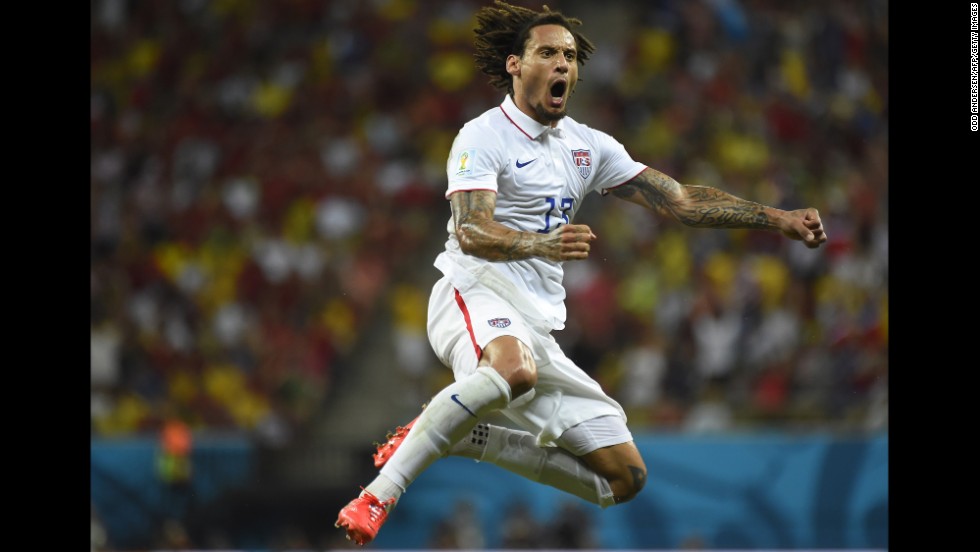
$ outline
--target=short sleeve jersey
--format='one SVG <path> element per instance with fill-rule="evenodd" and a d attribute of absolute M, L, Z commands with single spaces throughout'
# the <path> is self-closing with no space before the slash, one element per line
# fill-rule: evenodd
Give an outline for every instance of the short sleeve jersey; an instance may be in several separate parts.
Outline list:
<path fill-rule="evenodd" d="M 495 220 L 518 231 L 548 233 L 560 225 L 572 222 L 583 201 L 590 192 L 603 193 L 632 179 L 647 166 L 633 160 L 623 145 L 607 134 L 565 117 L 553 128 L 539 123 L 519 110 L 508 94 L 502 103 L 465 124 L 455 138 L 447 163 L 448 188 L 446 198 L 459 191 L 489 190 L 496 193 Z M 449 234 L 445 249 L 434 262 L 458 290 L 462 290 L 476 282 L 488 285 L 499 292 L 527 316 L 552 329 L 563 329 L 566 315 L 562 263 L 538 257 L 506 262 L 491 262 L 463 253 L 456 238 L 451 216 L 447 226 Z"/>

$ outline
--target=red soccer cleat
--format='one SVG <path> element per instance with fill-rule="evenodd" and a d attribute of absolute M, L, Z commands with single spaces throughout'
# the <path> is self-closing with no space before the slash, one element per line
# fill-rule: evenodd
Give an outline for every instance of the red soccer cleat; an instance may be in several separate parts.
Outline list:
<path fill-rule="evenodd" d="M 394 498 L 382 502 L 372 494 L 365 491 L 362 495 L 352 500 L 339 512 L 335 527 L 344 528 L 347 534 L 347 538 L 362 546 L 372 541 L 386 520 L 388 513 L 388 508 L 396 502 Z"/>
<path fill-rule="evenodd" d="M 418 416 L 406 425 L 397 427 L 394 432 L 387 435 L 387 441 L 377 445 L 377 452 L 373 454 L 374 463 L 375 467 L 379 469 L 384 466 L 404 440 L 410 430 L 418 420 Z"/>
<path fill-rule="evenodd" d="M 394 433 L 388 433 L 386 437 L 387 441 L 381 444 L 375 443 L 377 447 L 377 452 L 373 454 L 374 464 L 377 470 L 384 466 L 404 440 L 410 430 L 418 420 L 417 417 L 404 426 L 400 426 L 395 429 Z M 425 409 L 428 403 L 422 404 L 422 410 Z"/>

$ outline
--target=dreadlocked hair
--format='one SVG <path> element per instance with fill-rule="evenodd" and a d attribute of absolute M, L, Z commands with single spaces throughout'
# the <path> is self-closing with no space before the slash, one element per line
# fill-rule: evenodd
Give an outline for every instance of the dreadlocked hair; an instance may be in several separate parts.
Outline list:
<path fill-rule="evenodd" d="M 547 24 L 555 24 L 563 26 L 571 32 L 576 42 L 578 63 L 583 66 L 595 48 L 592 42 L 572 28 L 582 25 L 581 20 L 563 15 L 559 10 L 552 10 L 546 5 L 542 6 L 541 12 L 509 4 L 501 0 L 495 0 L 492 6 L 484 6 L 476 14 L 477 26 L 474 30 L 476 36 L 474 42 L 476 51 L 474 55 L 476 67 L 488 76 L 491 86 L 513 92 L 511 75 L 506 71 L 506 59 L 511 54 L 522 56 L 531 29 L 537 26 Z"/>

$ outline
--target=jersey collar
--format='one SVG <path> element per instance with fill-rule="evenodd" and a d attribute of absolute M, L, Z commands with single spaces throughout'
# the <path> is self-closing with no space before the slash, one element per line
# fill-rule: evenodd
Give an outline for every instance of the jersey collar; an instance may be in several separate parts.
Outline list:
<path fill-rule="evenodd" d="M 516 105 L 511 96 L 508 93 L 500 105 L 500 108 L 504 114 L 513 125 L 531 140 L 536 140 L 546 133 L 550 133 L 555 136 L 561 138 L 563 135 L 562 130 L 564 119 L 558 121 L 554 129 L 548 125 L 543 125 L 521 111 Z"/>

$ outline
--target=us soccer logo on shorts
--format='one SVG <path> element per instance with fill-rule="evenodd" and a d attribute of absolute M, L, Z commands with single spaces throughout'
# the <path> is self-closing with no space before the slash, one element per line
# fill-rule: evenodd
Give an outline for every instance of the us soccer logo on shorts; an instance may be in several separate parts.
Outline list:
<path fill-rule="evenodd" d="M 509 326 L 512 322 L 507 318 L 494 318 L 489 320 L 488 319 L 488 323 L 491 327 L 500 328 L 505 328 Z"/>
<path fill-rule="evenodd" d="M 572 150 L 571 152 L 577 169 L 583 179 L 587 178 L 591 172 L 592 162 L 590 150 Z"/>

